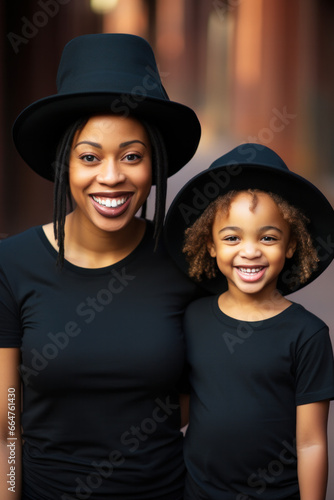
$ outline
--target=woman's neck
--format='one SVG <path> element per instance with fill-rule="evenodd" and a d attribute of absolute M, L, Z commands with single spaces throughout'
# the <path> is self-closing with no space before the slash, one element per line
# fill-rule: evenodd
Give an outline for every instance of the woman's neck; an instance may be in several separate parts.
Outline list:
<path fill-rule="evenodd" d="M 79 224 L 74 214 L 72 213 L 66 216 L 65 227 L 65 259 L 71 263 L 80 267 L 87 268 L 102 268 L 117 263 L 131 253 L 138 245 L 145 234 L 146 224 L 144 220 L 136 218 L 123 230 L 110 232 L 102 231 L 95 227 L 86 225 L 84 221 Z M 53 224 L 49 224 L 43 227 L 45 233 L 51 244 L 58 250 L 58 246 L 53 234 Z"/>

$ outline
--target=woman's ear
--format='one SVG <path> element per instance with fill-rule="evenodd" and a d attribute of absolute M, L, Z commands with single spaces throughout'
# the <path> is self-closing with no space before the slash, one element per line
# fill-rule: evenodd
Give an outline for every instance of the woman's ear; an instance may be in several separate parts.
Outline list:
<path fill-rule="evenodd" d="M 286 258 L 292 258 L 292 257 L 294 254 L 297 246 L 297 242 L 294 238 L 290 238 L 290 239 L 286 252 Z"/>
<path fill-rule="evenodd" d="M 211 240 L 209 240 L 207 244 L 207 249 L 211 257 L 215 258 L 217 254 L 216 251 L 216 249 L 213 241 Z"/>

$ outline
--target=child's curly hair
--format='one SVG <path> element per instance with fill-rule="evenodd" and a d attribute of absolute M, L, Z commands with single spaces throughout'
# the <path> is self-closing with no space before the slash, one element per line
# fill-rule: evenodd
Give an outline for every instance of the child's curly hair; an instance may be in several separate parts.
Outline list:
<path fill-rule="evenodd" d="M 210 279 L 216 276 L 217 270 L 216 259 L 210 256 L 207 246 L 212 239 L 212 228 L 216 215 L 218 211 L 228 215 L 230 206 L 233 200 L 241 191 L 232 190 L 212 202 L 194 224 L 185 231 L 185 241 L 183 250 L 189 263 L 189 269 L 188 274 L 197 281 L 201 281 L 203 275 Z M 257 193 L 265 193 L 269 195 L 276 204 L 283 218 L 290 226 L 291 236 L 296 242 L 296 249 L 293 257 L 296 265 L 293 268 L 293 273 L 300 283 L 305 283 L 317 267 L 318 257 L 317 252 L 313 245 L 311 236 L 307 228 L 308 218 L 303 214 L 301 210 L 293 206 L 280 196 L 276 194 L 255 189 L 243 190 L 252 196 L 250 210 L 253 211 L 258 203 L 258 198 Z"/>

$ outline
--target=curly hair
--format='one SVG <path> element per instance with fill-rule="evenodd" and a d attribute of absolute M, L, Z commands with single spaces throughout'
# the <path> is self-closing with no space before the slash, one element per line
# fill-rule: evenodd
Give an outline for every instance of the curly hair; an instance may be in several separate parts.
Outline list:
<path fill-rule="evenodd" d="M 212 229 L 215 218 L 218 212 L 228 215 L 230 206 L 235 197 L 241 192 L 249 193 L 252 197 L 250 208 L 251 212 L 256 208 L 258 201 L 257 193 L 265 193 L 264 191 L 253 189 L 241 191 L 233 190 L 224 195 L 219 197 L 211 203 L 193 225 L 185 231 L 185 241 L 183 250 L 189 263 L 189 269 L 188 274 L 197 281 L 201 281 L 203 275 L 210 279 L 215 277 L 218 269 L 216 263 L 216 259 L 210 256 L 207 246 L 209 242 L 212 241 Z M 280 196 L 271 192 L 265 192 L 270 196 L 277 206 L 284 220 L 290 225 L 291 237 L 296 243 L 296 249 L 293 257 L 295 264 L 293 267 L 293 273 L 300 283 L 305 283 L 317 267 L 318 258 L 316 250 L 313 245 L 311 236 L 307 228 L 309 221 L 299 208 L 292 205 Z"/>

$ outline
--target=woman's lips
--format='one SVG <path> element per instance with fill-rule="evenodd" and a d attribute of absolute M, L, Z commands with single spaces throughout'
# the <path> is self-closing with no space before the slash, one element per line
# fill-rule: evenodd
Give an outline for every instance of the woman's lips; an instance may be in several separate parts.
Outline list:
<path fill-rule="evenodd" d="M 120 195 L 122 196 L 112 197 L 91 195 L 92 203 L 96 211 L 100 214 L 106 217 L 118 217 L 126 211 L 129 206 L 131 202 L 132 194 Z"/>

